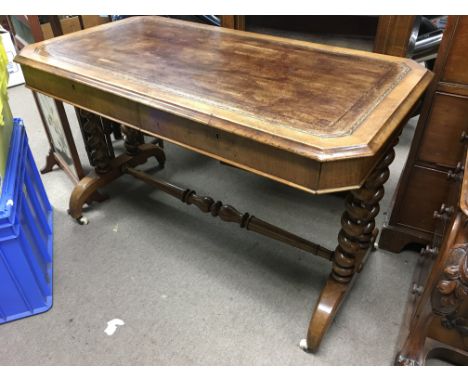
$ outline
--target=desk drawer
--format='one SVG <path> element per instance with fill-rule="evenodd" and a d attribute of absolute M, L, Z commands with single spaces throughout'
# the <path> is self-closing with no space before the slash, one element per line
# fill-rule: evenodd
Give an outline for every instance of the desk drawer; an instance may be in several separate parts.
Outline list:
<path fill-rule="evenodd" d="M 449 196 L 453 187 L 458 187 L 457 182 L 448 180 L 446 172 L 418 166 L 415 166 L 409 175 L 408 185 L 406 194 L 399 207 L 396 222 L 397 225 L 415 229 L 426 232 L 431 233 L 435 232 L 437 222 L 433 215 L 434 211 L 439 210 L 442 203 L 448 204 Z"/>
<path fill-rule="evenodd" d="M 463 131 L 468 132 L 468 97 L 455 96 L 442 93 L 436 93 L 434 97 L 430 113 L 428 118 L 424 136 L 422 139 L 418 155 L 418 158 L 423 161 L 449 167 L 455 167 L 457 163 L 463 155 L 464 145 L 460 142 L 460 138 Z"/>

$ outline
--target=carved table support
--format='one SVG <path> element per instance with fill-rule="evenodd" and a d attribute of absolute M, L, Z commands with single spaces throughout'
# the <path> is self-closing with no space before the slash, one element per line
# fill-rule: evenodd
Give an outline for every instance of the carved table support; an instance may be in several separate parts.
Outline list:
<path fill-rule="evenodd" d="M 124 126 L 121 127 L 122 131 L 124 135 L 124 139 L 126 151 L 128 155 L 136 155 L 138 152 L 138 146 L 144 143 L 144 136 L 140 131 Z"/>
<path fill-rule="evenodd" d="M 89 156 L 90 162 L 95 168 L 96 173 L 100 174 L 104 174 L 110 171 L 111 167 L 110 163 L 112 158 L 109 151 L 105 133 L 99 116 L 86 110 L 77 108 L 77 114 L 79 118 L 85 144 Z"/>
<path fill-rule="evenodd" d="M 122 125 L 121 129 L 125 137 L 124 139 L 127 155 L 132 156 L 138 155 L 140 151 L 139 147 L 144 143 L 144 136 L 142 132 L 135 129 L 130 128 L 126 126 Z M 163 168 L 166 160 L 164 152 L 162 149 L 163 147 L 159 144 L 159 140 L 157 140 L 151 144 L 160 148 L 160 150 L 155 150 L 155 156 L 161 168 Z"/>
<path fill-rule="evenodd" d="M 218 202 L 207 196 L 198 196 L 193 190 L 181 188 L 168 182 L 157 179 L 132 168 L 125 168 L 123 171 L 163 191 L 187 204 L 195 204 L 202 212 L 209 213 L 214 217 L 219 216 L 223 221 L 234 222 L 247 229 L 286 243 L 333 261 L 332 272 L 321 294 L 310 323 L 307 340 L 301 341 L 301 347 L 308 351 L 316 351 L 323 337 L 351 286 L 356 273 L 362 269 L 366 256 L 374 244 L 378 231 L 375 227 L 375 218 L 379 211 L 379 203 L 384 195 L 384 184 L 389 178 L 389 167 L 395 156 L 393 147 L 397 142 L 397 138 L 382 160 L 371 173 L 360 189 L 351 191 L 346 200 L 346 209 L 341 220 L 342 228 L 338 236 L 338 246 L 333 252 L 261 220 L 247 213 L 243 214 L 231 206 Z"/>
<path fill-rule="evenodd" d="M 123 174 L 122 169 L 125 167 L 133 167 L 144 163 L 151 157 L 155 157 L 162 168 L 165 161 L 165 155 L 162 149 L 158 146 L 151 144 L 141 144 L 143 137 L 139 131 L 130 128 L 126 128 L 126 139 L 125 144 L 128 152 L 113 159 L 113 152 L 109 145 L 104 128 L 101 122 L 101 117 L 95 114 L 82 109 L 77 109 L 77 114 L 79 118 L 82 131 L 91 164 L 95 167 L 94 171 L 81 179 L 72 192 L 69 203 L 69 214 L 81 224 L 88 224 L 87 219 L 82 216 L 82 210 L 85 203 L 89 204 L 93 201 L 102 201 L 104 197 L 98 193 L 98 189 L 108 184 Z"/>
<path fill-rule="evenodd" d="M 360 189 L 351 191 L 346 199 L 346 209 L 342 216 L 341 223 L 342 227 L 338 236 L 338 245 L 334 253 L 332 270 L 330 275 L 315 307 L 310 323 L 306 339 L 301 341 L 300 345 L 303 350 L 314 353 L 318 348 L 323 337 L 337 313 L 346 295 L 350 290 L 356 274 L 361 271 L 366 257 L 372 247 L 379 231 L 375 227 L 375 218 L 379 212 L 379 202 L 384 194 L 384 184 L 389 178 L 389 167 L 395 156 L 393 147 L 399 140 L 395 141 L 383 159 L 371 173 Z"/>

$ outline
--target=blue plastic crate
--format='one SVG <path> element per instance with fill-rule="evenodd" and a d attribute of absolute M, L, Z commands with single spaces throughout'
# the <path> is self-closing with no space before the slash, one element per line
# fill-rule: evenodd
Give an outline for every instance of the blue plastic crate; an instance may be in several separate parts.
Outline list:
<path fill-rule="evenodd" d="M 52 266 L 53 244 L 53 212 L 31 153 L 23 123 L 21 119 L 14 119 L 14 123 L 2 192 L 0 199 L 0 324 L 46 311 L 52 307 Z"/>

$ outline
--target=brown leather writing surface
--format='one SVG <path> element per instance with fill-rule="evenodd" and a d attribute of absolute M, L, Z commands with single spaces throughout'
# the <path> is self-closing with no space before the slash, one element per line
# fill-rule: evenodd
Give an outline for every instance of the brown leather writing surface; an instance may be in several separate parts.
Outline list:
<path fill-rule="evenodd" d="M 17 59 L 21 64 L 90 86 L 168 112 L 320 161 L 374 155 L 392 132 L 420 95 L 430 78 L 427 71 L 421 66 L 409 60 L 393 57 L 207 26 L 157 17 L 139 17 L 113 23 L 30 46 L 23 50 Z"/>

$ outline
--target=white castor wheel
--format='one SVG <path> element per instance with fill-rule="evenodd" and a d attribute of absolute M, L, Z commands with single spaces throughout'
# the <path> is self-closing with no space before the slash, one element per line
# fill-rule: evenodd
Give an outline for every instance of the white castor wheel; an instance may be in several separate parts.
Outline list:
<path fill-rule="evenodd" d="M 299 343 L 299 346 L 303 351 L 308 352 L 309 352 L 307 344 L 307 339 L 301 339 Z"/>
<path fill-rule="evenodd" d="M 75 220 L 81 225 L 85 225 L 89 224 L 89 221 L 87 217 L 83 216 L 80 217 Z"/>

